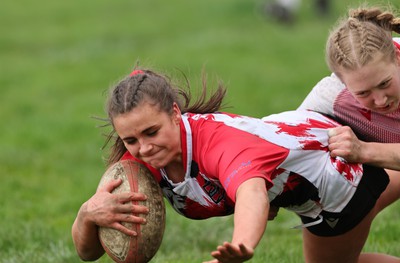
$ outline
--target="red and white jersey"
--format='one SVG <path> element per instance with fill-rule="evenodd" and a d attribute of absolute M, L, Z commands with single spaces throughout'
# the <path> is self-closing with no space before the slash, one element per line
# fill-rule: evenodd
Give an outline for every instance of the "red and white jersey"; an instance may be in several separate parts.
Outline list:
<path fill-rule="evenodd" d="M 389 114 L 383 114 L 372 111 L 362 106 L 352 95 L 335 74 L 321 80 L 312 90 L 301 104 L 299 109 L 307 109 L 317 111 L 329 115 L 333 117 L 342 124 L 350 126 L 361 140 L 385 143 L 400 143 L 400 108 L 394 112 Z M 400 50 L 400 38 L 394 38 L 394 43 Z"/>
<path fill-rule="evenodd" d="M 227 215 L 233 213 L 236 191 L 241 183 L 251 178 L 260 177 L 265 179 L 271 204 L 289 209 L 299 214 L 315 218 L 323 210 L 331 212 L 340 212 L 351 199 L 362 176 L 362 166 L 358 164 L 349 164 L 339 158 L 330 158 L 327 146 L 328 137 L 327 130 L 340 124 L 320 114 L 310 111 L 292 111 L 273 115 L 260 119 L 224 113 L 204 114 L 184 114 L 181 123 L 181 139 L 183 158 L 186 174 L 183 182 L 173 183 L 163 169 L 159 170 L 149 167 L 162 188 L 164 195 L 170 202 L 176 211 L 190 218 L 199 219 Z M 127 153 L 123 158 L 134 158 Z"/>

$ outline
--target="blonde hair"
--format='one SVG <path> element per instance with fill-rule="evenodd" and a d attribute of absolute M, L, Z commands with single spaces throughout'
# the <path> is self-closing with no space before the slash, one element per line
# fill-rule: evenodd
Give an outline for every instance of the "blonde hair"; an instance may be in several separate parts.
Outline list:
<path fill-rule="evenodd" d="M 400 18 L 396 17 L 391 11 L 384 11 L 377 7 L 361 7 L 359 8 L 350 10 L 347 18 L 341 19 L 335 29 L 331 31 L 326 47 L 326 60 L 329 67 L 332 72 L 338 73 L 342 70 L 352 70 L 357 69 L 367 64 L 379 54 L 389 61 L 394 61 L 395 55 L 395 48 L 392 37 L 392 32 L 400 33 Z"/>

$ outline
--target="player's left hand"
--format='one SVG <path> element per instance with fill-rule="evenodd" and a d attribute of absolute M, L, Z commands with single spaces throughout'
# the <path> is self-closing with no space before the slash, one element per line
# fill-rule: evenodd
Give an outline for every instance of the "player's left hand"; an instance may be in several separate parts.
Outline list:
<path fill-rule="evenodd" d="M 330 154 L 333 157 L 340 157 L 344 158 L 348 162 L 363 162 L 362 157 L 362 150 L 364 142 L 359 140 L 350 127 L 347 126 L 337 127 L 338 128 L 329 129 L 328 134 L 330 138 L 328 139 Z"/>
<path fill-rule="evenodd" d="M 223 245 L 217 247 L 217 250 L 212 252 L 211 255 L 216 259 L 209 261 L 203 263 L 241 263 L 246 261 L 252 258 L 254 254 L 254 250 L 253 249 L 248 247 L 243 244 L 235 245 L 228 242 L 224 242 Z"/>

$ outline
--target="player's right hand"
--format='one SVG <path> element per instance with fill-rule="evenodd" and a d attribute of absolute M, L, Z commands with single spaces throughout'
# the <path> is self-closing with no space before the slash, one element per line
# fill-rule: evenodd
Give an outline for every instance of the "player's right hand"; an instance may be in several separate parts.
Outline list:
<path fill-rule="evenodd" d="M 90 219 L 90 221 L 99 226 L 112 228 L 118 230 L 127 235 L 136 236 L 136 232 L 124 226 L 121 222 L 137 224 L 145 224 L 146 220 L 138 215 L 148 213 L 148 207 L 133 204 L 132 201 L 144 201 L 148 198 L 144 194 L 131 192 L 113 194 L 112 191 L 122 183 L 121 179 L 113 180 L 101 187 L 97 191 L 87 202 L 86 211 L 87 215 Z"/>
<path fill-rule="evenodd" d="M 339 127 L 333 128 L 328 130 L 329 139 L 328 141 L 329 145 L 330 155 L 335 158 L 336 157 L 340 157 L 344 158 L 348 162 L 358 162 L 363 163 L 364 161 L 362 157 L 363 150 L 363 146 L 365 143 L 358 139 L 350 127 L 346 126 L 341 126 L 343 127 Z"/>

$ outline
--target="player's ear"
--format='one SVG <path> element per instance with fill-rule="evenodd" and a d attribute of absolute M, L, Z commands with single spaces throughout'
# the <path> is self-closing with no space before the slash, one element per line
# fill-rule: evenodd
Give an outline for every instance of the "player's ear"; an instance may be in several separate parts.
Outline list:
<path fill-rule="evenodd" d="M 175 101 L 173 104 L 173 108 L 172 117 L 174 122 L 179 125 L 182 116 L 181 111 L 177 103 Z"/>

